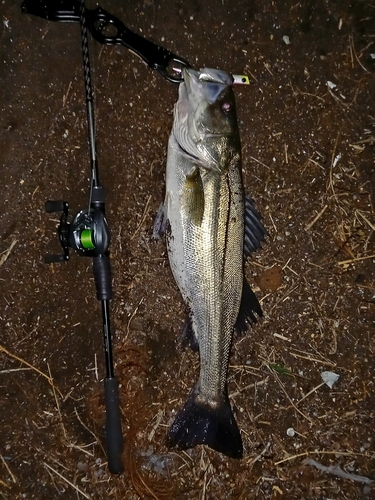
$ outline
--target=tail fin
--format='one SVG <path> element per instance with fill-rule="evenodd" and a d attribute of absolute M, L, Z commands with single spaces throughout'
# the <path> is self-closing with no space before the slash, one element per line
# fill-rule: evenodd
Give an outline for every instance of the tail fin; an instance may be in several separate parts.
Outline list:
<path fill-rule="evenodd" d="M 199 444 L 205 444 L 211 448 L 232 458 L 242 458 L 243 450 L 241 436 L 227 396 L 220 404 L 213 406 L 203 403 L 198 400 L 199 393 L 196 387 L 190 395 L 188 400 L 183 408 L 177 415 L 167 434 L 166 443 L 168 447 L 175 447 L 179 449 L 186 449 L 194 447 Z"/>

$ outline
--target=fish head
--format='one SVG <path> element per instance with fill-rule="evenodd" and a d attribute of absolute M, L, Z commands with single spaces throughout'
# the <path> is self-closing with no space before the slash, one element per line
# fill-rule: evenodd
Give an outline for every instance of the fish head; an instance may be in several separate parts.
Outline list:
<path fill-rule="evenodd" d="M 233 159 L 239 158 L 240 152 L 240 144 L 233 87 L 233 77 L 227 72 L 215 69 L 204 69 L 198 72 L 190 68 L 183 68 L 183 79 L 179 89 L 179 97 L 175 107 L 173 133 L 180 148 L 188 155 L 194 158 L 204 169 L 221 172 L 226 169 Z"/>

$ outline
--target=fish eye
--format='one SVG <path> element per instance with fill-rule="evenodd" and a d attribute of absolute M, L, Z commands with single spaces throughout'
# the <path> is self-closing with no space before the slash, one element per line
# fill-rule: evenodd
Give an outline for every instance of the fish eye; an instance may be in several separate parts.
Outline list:
<path fill-rule="evenodd" d="M 231 104 L 227 102 L 224 102 L 222 105 L 222 109 L 224 113 L 228 113 L 231 109 Z"/>

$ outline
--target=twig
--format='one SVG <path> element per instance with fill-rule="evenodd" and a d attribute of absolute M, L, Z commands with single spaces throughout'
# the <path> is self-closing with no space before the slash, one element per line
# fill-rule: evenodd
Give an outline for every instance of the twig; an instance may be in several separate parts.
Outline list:
<path fill-rule="evenodd" d="M 295 357 L 308 360 L 312 362 L 315 362 L 332 367 L 336 367 L 337 365 L 336 363 L 319 359 L 301 355 L 293 352 L 290 352 L 291 355 Z"/>
<path fill-rule="evenodd" d="M 324 466 L 326 465 L 321 464 L 310 458 L 308 458 L 303 461 L 303 465 L 310 465 L 315 467 L 319 470 L 339 477 L 341 478 L 359 482 L 369 484 L 373 483 L 373 481 L 367 477 L 349 473 L 345 471 L 338 465 Z"/>
<path fill-rule="evenodd" d="M 19 240 L 15 239 L 11 244 L 8 249 L 1 253 L 2 257 L 0 259 L 0 266 L 2 266 L 5 262 L 9 256 L 13 248 L 17 242 Z"/>
<path fill-rule="evenodd" d="M 371 254 L 373 255 L 367 256 L 359 257 L 351 259 L 344 261 L 340 261 L 339 260 L 338 265 L 344 265 L 349 264 L 355 262 L 361 261 L 363 260 L 375 258 L 375 254 Z"/>
<path fill-rule="evenodd" d="M 144 299 L 144 297 L 142 297 L 142 298 L 135 309 L 131 315 L 127 325 L 127 335 L 129 334 L 130 328 L 130 324 L 132 320 L 136 314 L 139 308 L 139 307 L 142 303 Z"/>
<path fill-rule="evenodd" d="M 270 440 L 265 447 L 260 453 L 258 456 L 251 460 L 250 459 L 249 465 L 254 465 L 267 451 L 271 445 L 271 444 Z"/>
<path fill-rule="evenodd" d="M 47 379 L 47 380 L 52 387 L 52 388 L 56 389 L 58 393 L 62 396 L 62 394 L 60 390 L 54 385 L 53 380 L 53 379 L 44 373 L 40 370 L 29 363 L 23 359 L 13 354 L 4 347 L 0 345 L 0 352 L 2 351 L 3 352 L 10 357 L 24 364 L 30 368 L 31 369 L 35 371 L 40 375 Z"/>
<path fill-rule="evenodd" d="M 150 441 L 152 441 L 154 437 L 156 430 L 159 426 L 162 420 L 164 415 L 164 411 L 160 409 L 156 415 L 155 422 L 149 434 L 148 439 Z"/>
<path fill-rule="evenodd" d="M 247 386 L 240 388 L 242 389 L 231 394 L 231 398 L 238 396 L 240 393 L 248 389 L 264 385 L 268 382 L 269 377 L 267 377 L 261 381 L 247 385 Z"/>
<path fill-rule="evenodd" d="M 78 420 L 85 429 L 92 435 L 96 442 L 97 444 L 99 441 L 97 437 L 83 422 L 80 417 L 76 408 L 75 406 L 74 409 L 76 416 Z"/>
<path fill-rule="evenodd" d="M 3 456 L 1 455 L 0 454 L 1 458 L 1 459 L 8 472 L 12 479 L 13 483 L 17 483 L 17 481 L 15 477 L 11 471 Z"/>
<path fill-rule="evenodd" d="M 204 462 L 203 455 L 205 452 L 203 448 L 202 449 L 201 457 L 201 461 L 200 465 L 202 470 L 203 468 L 203 476 L 202 495 L 200 499 L 201 500 L 206 500 L 207 484 L 207 472 L 210 465 L 210 461 L 207 466 Z"/>
<path fill-rule="evenodd" d="M 355 59 L 356 59 L 358 63 L 362 68 L 365 72 L 370 73 L 370 71 L 366 69 L 360 61 L 357 55 L 354 47 L 354 43 L 352 35 L 349 35 L 349 38 L 353 53 L 354 53 Z"/>
<path fill-rule="evenodd" d="M 62 107 L 64 108 L 67 101 L 68 96 L 71 88 L 72 82 L 73 81 L 70 81 L 68 87 L 66 94 L 63 95 L 63 105 Z"/>
<path fill-rule="evenodd" d="M 283 297 L 280 298 L 272 307 L 270 311 L 270 313 L 278 306 L 280 302 L 285 302 L 286 299 L 290 296 L 292 292 L 300 286 L 299 284 L 298 284 L 294 286 L 292 285 L 286 292 Z"/>
<path fill-rule="evenodd" d="M 267 363 L 266 365 L 267 367 L 273 375 L 281 388 L 289 401 L 292 407 L 303 417 L 311 423 L 313 423 L 313 420 L 297 408 L 289 396 L 284 386 L 280 380 L 277 374 L 271 368 Z"/>
<path fill-rule="evenodd" d="M 328 206 L 329 205 L 325 205 L 322 210 L 318 213 L 310 223 L 305 226 L 305 231 L 308 231 L 317 221 L 324 213 Z"/>
<path fill-rule="evenodd" d="M 308 393 L 295 403 L 296 405 L 300 403 L 302 401 L 308 397 L 313 393 L 315 392 L 326 383 L 322 382 L 317 386 L 308 392 Z"/>
<path fill-rule="evenodd" d="M 319 96 L 315 94 L 310 93 L 301 91 L 296 85 L 295 89 L 294 89 L 290 80 L 289 79 L 289 84 L 292 90 L 293 94 L 298 95 L 298 94 L 303 95 L 314 97 L 324 102 L 324 99 Z"/>
<path fill-rule="evenodd" d="M 324 455 L 324 454 L 328 455 L 349 456 L 364 456 L 368 457 L 368 455 L 363 453 L 346 452 L 334 451 L 329 451 L 318 450 L 314 451 L 307 451 L 299 454 L 293 455 L 273 463 L 275 466 L 285 462 L 290 461 L 303 456 L 316 455 Z"/>
<path fill-rule="evenodd" d="M 330 170 L 329 175 L 329 183 L 327 189 L 331 188 L 332 190 L 333 195 L 337 203 L 337 196 L 334 188 L 333 179 L 333 169 L 335 165 L 335 155 L 338 142 L 339 138 L 339 133 L 338 131 L 336 138 L 334 146 L 332 153 Z"/>
<path fill-rule="evenodd" d="M 290 338 L 288 338 L 282 335 L 277 333 L 273 333 L 273 336 L 281 339 L 282 340 L 290 342 L 293 340 Z"/>
<path fill-rule="evenodd" d="M 59 416 L 60 423 L 62 427 L 64 436 L 66 440 L 68 440 L 67 435 L 63 421 L 58 400 L 54 386 L 52 384 L 52 388 Z M 48 370 L 50 377 L 51 380 L 53 380 L 51 373 L 49 364 L 47 363 Z"/>
<path fill-rule="evenodd" d="M 57 471 L 51 467 L 51 466 L 44 462 L 44 466 L 46 467 L 53 472 L 62 479 L 84 497 L 89 500 L 92 498 L 81 490 L 75 485 L 67 479 Z"/>
<path fill-rule="evenodd" d="M 298 277 L 300 277 L 298 273 L 292 269 L 289 265 L 289 263 L 292 259 L 293 258 L 289 258 L 285 265 L 282 268 L 282 270 L 287 269 L 289 270 Z"/>
<path fill-rule="evenodd" d="M 9 369 L 1 370 L 0 373 L 1 374 L 5 373 L 9 373 L 21 371 L 27 371 L 32 369 L 30 368 L 16 368 L 14 369 Z"/>
<path fill-rule="evenodd" d="M 0 485 L 7 488 L 10 488 L 10 486 L 5 482 L 0 479 Z"/>
<path fill-rule="evenodd" d="M 369 226 L 374 232 L 375 230 L 375 225 L 370 222 L 367 218 L 367 217 L 362 214 L 359 210 L 355 210 L 357 211 L 355 213 L 360 215 L 362 218 Z"/>
<path fill-rule="evenodd" d="M 132 241 L 135 237 L 141 228 L 146 217 L 147 217 L 149 205 L 152 198 L 152 195 L 150 195 L 146 203 L 141 220 L 137 228 L 132 236 L 131 235 L 130 241 Z"/>
<path fill-rule="evenodd" d="M 72 443 L 69 443 L 67 446 L 70 448 L 77 449 L 91 457 L 94 457 L 94 454 L 86 450 L 85 449 L 83 446 L 76 445 Z M 91 446 L 96 444 L 98 443 L 94 442 L 84 446 Z"/>
<path fill-rule="evenodd" d="M 259 160 L 254 157 L 250 156 L 249 158 L 254 161 L 261 165 L 269 170 L 271 168 Z"/>

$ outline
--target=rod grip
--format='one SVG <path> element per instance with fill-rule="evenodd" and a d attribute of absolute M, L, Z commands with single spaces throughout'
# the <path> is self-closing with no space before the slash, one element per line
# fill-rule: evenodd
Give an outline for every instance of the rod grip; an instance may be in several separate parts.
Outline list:
<path fill-rule="evenodd" d="M 101 254 L 93 257 L 93 271 L 97 294 L 97 299 L 101 301 L 106 300 L 110 300 L 112 297 L 112 279 L 111 272 L 110 259 L 108 255 Z"/>
<path fill-rule="evenodd" d="M 117 380 L 114 378 L 107 378 L 104 380 L 106 415 L 106 440 L 108 463 L 109 471 L 114 474 L 120 474 L 124 469 L 121 457 L 123 450 L 123 438 L 121 424 L 121 417 L 119 401 L 119 393 Z"/>

